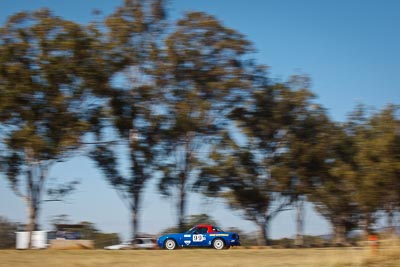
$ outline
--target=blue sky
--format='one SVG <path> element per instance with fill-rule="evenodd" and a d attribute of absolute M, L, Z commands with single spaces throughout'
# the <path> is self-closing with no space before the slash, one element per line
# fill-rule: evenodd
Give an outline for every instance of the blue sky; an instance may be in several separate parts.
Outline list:
<path fill-rule="evenodd" d="M 186 11 L 204 11 L 214 15 L 226 25 L 244 34 L 252 42 L 257 51 L 254 56 L 260 63 L 270 66 L 270 76 L 277 79 L 284 79 L 292 74 L 308 74 L 312 79 L 312 91 L 318 96 L 316 101 L 326 108 L 333 119 L 342 121 L 357 103 L 361 103 L 378 108 L 390 103 L 400 104 L 400 0 L 325 0 L 253 0 L 249 1 L 237 0 L 170 0 L 169 10 L 172 19 L 178 18 Z M 129 233 L 129 213 L 116 194 L 102 179 L 94 164 L 85 158 L 80 157 L 55 166 L 51 171 L 51 176 L 61 179 L 80 178 L 82 183 L 77 192 L 64 203 L 44 203 L 44 210 L 40 215 L 42 224 L 46 225 L 51 217 L 58 214 L 68 214 L 73 221 L 88 220 L 96 223 L 102 230 L 121 233 L 126 238 Z M 1 0 L 0 21 L 2 25 L 8 16 L 18 11 L 49 7 L 57 14 L 66 18 L 84 23 L 91 19 L 91 9 L 100 9 L 107 15 L 122 1 L 30 0 Z M 154 233 L 175 223 L 175 206 L 171 200 L 161 198 L 154 185 L 149 184 L 143 206 L 143 215 L 141 231 Z M 223 227 L 237 226 L 249 230 L 255 229 L 252 223 L 240 219 L 240 214 L 227 209 L 222 200 L 210 200 L 195 194 L 189 201 L 189 214 L 208 213 L 216 217 Z M 17 221 L 25 221 L 25 207 L 21 200 L 15 197 L 8 188 L 4 178 L 0 176 L 0 214 Z M 293 236 L 295 227 L 294 222 L 295 216 L 293 212 L 285 212 L 274 221 L 271 229 L 272 237 Z M 309 207 L 307 213 L 306 231 L 309 235 L 329 232 L 329 225 Z"/>

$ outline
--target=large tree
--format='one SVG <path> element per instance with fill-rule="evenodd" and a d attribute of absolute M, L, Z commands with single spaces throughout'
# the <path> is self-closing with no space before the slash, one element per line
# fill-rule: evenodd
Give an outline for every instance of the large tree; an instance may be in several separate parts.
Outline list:
<path fill-rule="evenodd" d="M 354 182 L 354 187 L 357 188 L 355 198 L 359 208 L 360 218 L 360 225 L 368 234 L 371 230 L 373 225 L 378 218 L 379 211 L 385 211 L 388 215 L 388 223 L 392 228 L 394 225 L 394 216 L 399 207 L 399 193 L 398 189 L 400 184 L 399 146 L 400 138 L 399 129 L 400 125 L 399 116 L 399 107 L 394 105 L 390 105 L 377 112 L 370 112 L 363 106 L 358 107 L 347 124 L 350 133 L 353 137 L 356 143 L 358 152 L 355 158 L 358 165 L 358 173 L 359 177 Z"/>
<path fill-rule="evenodd" d="M 324 169 L 325 161 L 329 154 L 329 146 L 328 141 L 332 123 L 326 114 L 325 110 L 318 104 L 313 104 L 307 101 L 300 101 L 296 113 L 296 117 L 291 123 L 285 141 L 285 150 L 278 154 L 275 161 L 277 162 L 271 169 L 271 173 L 276 181 L 279 191 L 290 193 L 294 205 L 296 209 L 296 245 L 302 246 L 304 242 L 303 238 L 305 219 L 305 204 L 307 200 L 307 195 L 313 191 L 313 181 L 318 177 L 324 173 Z M 309 84 L 309 77 L 293 76 L 289 83 L 292 89 L 296 89 L 307 88 Z"/>
<path fill-rule="evenodd" d="M 198 12 L 186 14 L 184 18 L 178 21 L 175 29 L 166 40 L 159 81 L 165 100 L 162 111 L 166 116 L 166 126 L 163 130 L 162 142 L 165 155 L 164 166 L 161 166 L 162 176 L 160 188 L 163 193 L 168 195 L 176 193 L 170 189 L 177 189 L 178 227 L 183 231 L 187 200 L 187 194 L 201 166 L 201 158 L 206 156 L 208 146 L 223 125 L 223 116 L 234 90 L 245 88 L 248 84 L 245 76 L 244 57 L 251 49 L 249 42 L 240 34 L 235 31 L 224 26 L 213 16 Z"/>
<path fill-rule="evenodd" d="M 357 189 L 353 187 L 353 183 L 357 176 L 357 162 L 354 160 L 357 152 L 353 137 L 349 136 L 342 125 L 337 125 L 333 124 L 325 141 L 327 146 L 321 173 L 313 179 L 312 190 L 308 195 L 309 199 L 316 205 L 316 209 L 331 223 L 334 235 L 334 239 L 336 243 L 341 244 L 345 243 L 348 232 L 357 226 L 358 216 L 357 204 L 354 198 Z"/>
<path fill-rule="evenodd" d="M 92 93 L 104 87 L 103 76 L 108 74 L 97 70 L 101 63 L 91 48 L 93 43 L 92 37 L 84 27 L 56 16 L 46 9 L 31 13 L 19 13 L 9 18 L 0 31 L 0 135 L 3 145 L 3 156 L 4 170 L 13 191 L 25 201 L 28 213 L 27 230 L 32 231 L 38 228 L 37 222 L 50 167 L 57 162 L 65 160 L 72 150 L 80 146 L 85 133 L 90 130 L 89 123 L 95 103 L 90 102 Z M 62 193 L 68 191 L 68 187 L 63 186 L 59 192 Z"/>
<path fill-rule="evenodd" d="M 370 233 L 383 211 L 387 211 L 390 226 L 392 222 L 391 218 L 398 207 L 398 186 L 399 182 L 398 153 L 397 149 L 399 140 L 398 128 L 399 124 L 396 106 L 389 106 L 378 112 L 373 113 L 364 106 L 360 105 L 350 115 L 347 122 L 333 126 L 327 138 L 327 155 L 324 165 L 325 173 L 321 173 L 316 182 L 310 197 L 317 206 L 318 210 L 331 222 L 335 235 L 335 242 L 340 243 L 347 242 L 347 235 L 350 230 L 358 227 L 364 230 L 366 234 Z"/>
<path fill-rule="evenodd" d="M 147 181 L 154 176 L 159 154 L 157 139 L 160 131 L 161 117 L 158 111 L 162 98 L 159 90 L 154 81 L 160 41 L 165 18 L 163 1 L 159 0 L 146 1 L 128 0 L 112 14 L 106 18 L 104 27 L 97 28 L 97 33 L 101 36 L 103 51 L 105 59 L 112 68 L 112 77 L 116 79 L 110 81 L 111 85 L 107 93 L 108 97 L 103 114 L 109 114 L 106 117 L 93 121 L 99 130 L 97 144 L 90 156 L 103 172 L 107 181 L 114 187 L 121 198 L 127 205 L 131 212 L 132 238 L 136 237 L 139 227 L 140 210 L 142 197 Z M 119 163 L 121 158 L 115 150 L 102 133 L 109 132 L 110 128 L 114 129 L 119 139 L 126 147 L 129 169 L 128 173 L 121 171 Z"/>
<path fill-rule="evenodd" d="M 291 165 L 290 168 L 282 168 L 282 156 L 288 154 L 295 144 L 291 143 L 294 135 L 300 136 L 305 130 L 313 131 L 313 129 L 305 129 L 302 124 L 306 124 L 312 105 L 312 94 L 305 88 L 291 88 L 290 83 L 271 83 L 262 73 L 258 73 L 254 81 L 252 95 L 246 99 L 245 103 L 232 110 L 229 117 L 234 121 L 240 134 L 236 134 L 228 131 L 222 145 L 212 152 L 210 157 L 212 161 L 209 167 L 202 169 L 201 178 L 198 183 L 199 187 L 204 187 L 211 192 L 221 192 L 222 196 L 226 197 L 231 207 L 242 210 L 245 218 L 252 221 L 259 227 L 264 244 L 269 244 L 269 228 L 271 220 L 278 214 L 289 207 L 293 202 L 296 195 L 292 185 L 294 180 L 299 176 L 302 166 Z"/>

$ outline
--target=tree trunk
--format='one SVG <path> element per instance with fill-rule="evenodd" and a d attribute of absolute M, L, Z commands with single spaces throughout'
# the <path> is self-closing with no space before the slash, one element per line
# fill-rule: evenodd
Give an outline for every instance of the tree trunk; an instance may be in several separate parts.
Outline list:
<path fill-rule="evenodd" d="M 131 207 L 131 211 L 132 235 L 132 240 L 136 239 L 137 237 L 138 232 L 139 228 L 139 217 L 140 193 L 137 192 L 133 197 L 133 202 Z"/>
<path fill-rule="evenodd" d="M 340 220 L 338 220 L 333 227 L 334 227 L 334 240 L 335 244 L 342 245 L 346 243 L 346 227 L 344 221 Z"/>
<path fill-rule="evenodd" d="M 389 234 L 391 238 L 395 238 L 396 236 L 396 227 L 394 218 L 394 214 L 393 209 L 390 209 L 388 212 L 387 219 L 388 223 L 387 221 L 389 232 Z"/>
<path fill-rule="evenodd" d="M 189 149 L 190 145 L 189 145 L 191 140 L 189 135 L 188 135 L 186 140 L 184 149 L 183 170 L 180 174 L 179 198 L 178 209 L 179 214 L 178 217 L 178 227 L 180 231 L 180 232 L 184 232 L 186 230 L 185 227 L 186 202 L 186 185 L 190 168 L 189 167 L 190 157 L 191 157 Z"/>
<path fill-rule="evenodd" d="M 363 238 L 366 240 L 368 240 L 369 236 L 371 235 L 371 231 L 366 223 L 365 224 L 363 223 L 361 227 L 360 227 L 362 231 Z M 365 221 L 365 220 L 366 219 L 362 220 Z"/>
<path fill-rule="evenodd" d="M 185 227 L 185 219 L 186 203 L 186 199 L 185 184 L 181 184 L 179 190 L 179 194 L 178 213 L 178 227 L 180 232 L 184 232 L 186 230 Z"/>
<path fill-rule="evenodd" d="M 49 163 L 43 165 L 39 160 L 34 158 L 33 150 L 26 147 L 25 151 L 27 171 L 24 174 L 26 180 L 25 193 L 19 190 L 18 185 L 14 184 L 12 188 L 17 195 L 25 202 L 27 210 L 27 222 L 25 227 L 25 231 L 29 232 L 28 243 L 28 248 L 32 248 L 32 232 L 38 230 L 38 225 L 37 221 L 40 208 L 41 200 L 41 196 L 44 189 L 45 179 L 46 181 Z"/>
<path fill-rule="evenodd" d="M 369 239 L 367 238 L 373 233 L 372 228 L 372 224 L 373 220 L 370 218 L 372 217 L 367 214 L 364 214 L 363 218 L 361 219 L 361 223 L 360 227 L 363 231 L 364 233 L 365 239 Z"/>
<path fill-rule="evenodd" d="M 30 250 L 32 247 L 32 232 L 36 230 L 37 226 L 37 211 L 38 203 L 36 186 L 35 185 L 33 176 L 35 175 L 33 164 L 30 163 L 30 168 L 27 172 L 27 186 L 26 190 L 27 190 L 26 196 L 27 212 L 28 215 L 26 229 L 29 232 L 28 247 Z"/>
<path fill-rule="evenodd" d="M 264 221 L 257 224 L 259 226 L 261 234 L 262 242 L 261 246 L 262 245 L 269 246 L 271 244 L 269 238 L 269 221 L 270 220 L 266 219 Z"/>
<path fill-rule="evenodd" d="M 146 177 L 144 172 L 143 167 L 139 162 L 135 154 L 137 150 L 135 141 L 137 137 L 134 137 L 130 142 L 131 171 L 132 175 L 130 179 L 132 180 L 133 184 L 131 189 L 133 194 L 129 195 L 131 199 L 131 222 L 132 240 L 134 240 L 138 237 L 139 227 L 140 211 L 141 203 L 141 199 L 144 185 L 146 181 Z"/>
<path fill-rule="evenodd" d="M 297 210 L 296 219 L 296 236 L 295 245 L 300 247 L 304 246 L 304 217 L 305 219 L 304 198 L 302 197 L 300 197 L 296 204 L 296 212 Z"/>
<path fill-rule="evenodd" d="M 28 248 L 32 248 L 32 232 L 36 230 L 37 230 L 37 220 L 38 210 L 37 205 L 34 200 L 30 199 L 27 204 L 28 214 L 28 222 L 26 226 L 26 231 L 30 232 L 29 233 L 28 246 Z"/>
<path fill-rule="evenodd" d="M 131 212 L 132 234 L 132 240 L 136 239 L 137 235 L 138 223 L 138 210 L 136 206 L 134 206 L 131 208 Z"/>

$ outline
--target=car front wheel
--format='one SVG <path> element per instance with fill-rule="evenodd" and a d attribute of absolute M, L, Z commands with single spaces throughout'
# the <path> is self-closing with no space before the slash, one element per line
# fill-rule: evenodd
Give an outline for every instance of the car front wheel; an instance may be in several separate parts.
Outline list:
<path fill-rule="evenodd" d="M 164 248 L 168 250 L 172 250 L 176 249 L 177 245 L 175 241 L 176 240 L 171 239 L 167 239 L 164 244 Z"/>
<path fill-rule="evenodd" d="M 224 248 L 225 246 L 225 244 L 223 240 L 218 238 L 214 240 L 213 243 L 213 247 L 218 250 L 220 250 Z"/>

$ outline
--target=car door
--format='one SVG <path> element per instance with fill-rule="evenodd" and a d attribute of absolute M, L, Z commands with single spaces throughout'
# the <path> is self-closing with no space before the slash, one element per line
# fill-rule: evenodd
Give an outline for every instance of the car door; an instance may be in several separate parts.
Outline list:
<path fill-rule="evenodd" d="M 197 234 L 196 230 L 198 229 L 194 228 L 188 231 L 183 234 L 183 245 L 186 246 L 193 246 L 193 239 L 192 241 L 193 237 L 192 237 L 196 232 Z"/>
<path fill-rule="evenodd" d="M 207 232 L 208 228 L 206 227 L 197 227 L 195 232 L 193 233 L 192 238 L 192 246 L 207 246 L 208 235 Z"/>
<path fill-rule="evenodd" d="M 183 238 L 184 245 L 187 246 L 193 247 L 204 246 L 207 244 L 207 228 L 203 227 L 195 227 L 197 228 L 193 228 L 191 231 L 184 233 Z"/>

